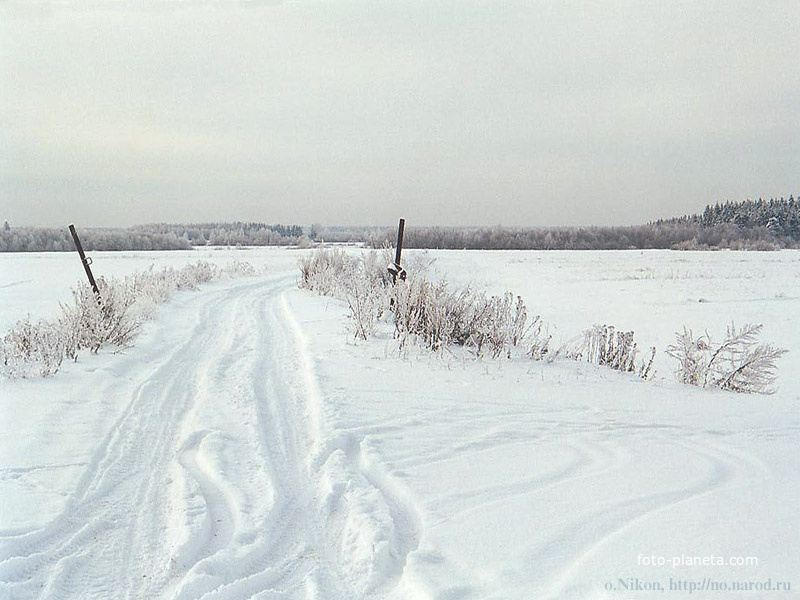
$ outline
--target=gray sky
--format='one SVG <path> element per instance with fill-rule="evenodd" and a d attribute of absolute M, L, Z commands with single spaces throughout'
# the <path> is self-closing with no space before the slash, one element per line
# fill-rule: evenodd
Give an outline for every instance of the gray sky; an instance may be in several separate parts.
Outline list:
<path fill-rule="evenodd" d="M 252 220 L 283 223 L 390 224 L 403 215 L 412 224 L 494 224 L 517 225 L 629 224 L 696 211 L 713 201 L 798 194 L 800 170 L 800 1 L 736 1 L 437 1 L 137 2 L 109 1 L 0 3 L 0 220 L 32 225 L 121 225 L 161 221 Z"/>

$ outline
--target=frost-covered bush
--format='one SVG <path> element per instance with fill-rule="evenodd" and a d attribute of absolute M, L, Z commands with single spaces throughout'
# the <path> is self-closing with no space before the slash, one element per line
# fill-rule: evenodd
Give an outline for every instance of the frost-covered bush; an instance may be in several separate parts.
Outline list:
<path fill-rule="evenodd" d="M 351 313 L 351 321 L 355 337 L 366 341 L 373 332 L 378 321 L 388 307 L 388 296 L 385 288 L 380 285 L 376 285 L 357 271 L 349 271 L 344 277 L 342 291 Z"/>
<path fill-rule="evenodd" d="M 419 341 L 423 346 L 435 351 L 450 343 L 464 342 L 455 330 L 458 319 L 454 318 L 460 308 L 457 296 L 448 294 L 446 283 L 442 282 L 435 284 L 423 277 L 410 276 L 406 281 L 400 281 L 393 289 L 391 305 L 395 318 L 395 334 L 402 348 L 413 339 Z"/>
<path fill-rule="evenodd" d="M 10 378 L 47 377 L 54 375 L 60 369 L 65 353 L 63 336 L 58 326 L 51 322 L 44 320 L 33 322 L 28 318 L 20 321 L 4 336 L 0 345 L 0 357 L 3 373 Z"/>
<path fill-rule="evenodd" d="M 769 344 L 760 344 L 758 340 L 763 325 L 746 325 L 738 329 L 732 323 L 727 329 L 725 339 L 719 344 L 714 343 L 708 333 L 695 337 L 693 331 L 685 328 L 680 333 L 676 333 L 676 343 L 667 348 L 666 353 L 678 362 L 675 375 L 681 382 L 701 387 L 714 387 L 742 393 L 774 393 L 773 385 L 777 376 L 776 360 L 787 351 Z"/>
<path fill-rule="evenodd" d="M 354 258 L 347 255 L 343 250 L 337 248 L 329 249 L 321 248 L 300 259 L 299 266 L 301 273 L 300 286 L 326 296 L 335 296 L 341 292 L 344 279 L 353 269 Z"/>
<path fill-rule="evenodd" d="M 356 338 L 366 340 L 373 332 L 377 322 L 389 307 L 390 297 L 389 287 L 390 279 L 386 266 L 388 261 L 386 252 L 371 251 L 357 256 L 350 255 L 338 248 L 329 249 L 321 248 L 304 257 L 299 262 L 301 274 L 300 286 L 326 296 L 332 296 L 344 299 L 348 304 L 353 332 Z"/>
<path fill-rule="evenodd" d="M 372 334 L 378 321 L 389 307 L 389 288 L 390 281 L 388 272 L 385 267 L 386 263 L 381 261 L 376 251 L 372 251 L 357 257 L 345 256 L 341 266 L 337 268 L 339 273 L 337 283 L 341 294 L 346 301 L 350 310 L 354 336 L 365 341 Z"/>
<path fill-rule="evenodd" d="M 167 267 L 157 270 L 152 267 L 120 279 L 98 277 L 99 297 L 87 283 L 81 283 L 74 289 L 72 303 L 62 304 L 59 319 L 32 322 L 28 319 L 19 322 L 2 338 L 0 370 L 5 376 L 12 378 L 54 375 L 59 369 L 65 357 L 76 361 L 81 351 L 96 353 L 106 345 L 121 349 L 131 346 L 142 323 L 151 318 L 157 306 L 166 302 L 174 291 L 192 289 L 213 280 L 253 275 L 256 271 L 248 263 L 237 261 L 221 269 L 205 260 L 178 269 Z"/>
<path fill-rule="evenodd" d="M 345 289 L 355 285 L 372 287 L 387 286 L 390 282 L 390 277 L 386 268 L 390 260 L 390 256 L 385 248 L 381 253 L 375 250 L 354 256 L 338 248 L 320 248 L 300 259 L 299 264 L 301 275 L 300 286 L 326 296 L 341 296 Z"/>
<path fill-rule="evenodd" d="M 451 293 L 446 281 L 432 282 L 425 278 L 409 277 L 408 281 L 399 283 L 394 289 L 393 306 L 397 336 L 403 346 L 410 339 L 417 339 L 425 346 L 435 351 L 452 344 L 461 345 L 471 349 L 478 357 L 487 353 L 494 358 L 502 356 L 511 357 L 513 349 L 523 346 L 531 330 L 528 323 L 527 310 L 521 297 L 507 293 L 502 296 L 487 297 L 481 293 L 466 287 Z M 539 358 L 546 352 L 542 340 L 537 338 L 531 345 L 538 349 L 530 355 Z M 539 318 L 535 316 L 533 324 L 540 323 Z M 538 328 L 537 335 L 542 331 Z"/>
<path fill-rule="evenodd" d="M 105 345 L 113 345 L 119 348 L 125 348 L 131 345 L 141 322 L 131 311 L 136 298 L 126 280 L 121 283 L 101 277 L 97 280 L 100 296 L 95 295 L 89 284 L 80 284 L 73 292 L 73 304 L 62 305 L 62 316 L 58 322 L 60 330 L 65 339 L 65 353 L 70 358 L 75 359 L 79 351 L 86 349 L 95 354 Z"/>
<path fill-rule="evenodd" d="M 220 274 L 222 277 L 231 278 L 248 277 L 255 276 L 257 273 L 255 267 L 247 261 L 234 260 L 229 264 L 222 268 Z"/>
<path fill-rule="evenodd" d="M 646 359 L 638 361 L 639 352 L 633 331 L 619 331 L 614 326 L 606 325 L 596 325 L 582 333 L 582 337 L 565 352 L 566 356 L 574 360 L 584 360 L 591 363 L 607 367 L 622 372 L 634 372 L 644 379 L 651 378 L 655 354 L 655 348 L 651 348 Z"/>
<path fill-rule="evenodd" d="M 217 266 L 207 261 L 196 261 L 198 262 L 189 264 L 178 270 L 172 270 L 171 274 L 169 268 L 163 271 L 166 280 L 173 279 L 169 276 L 174 273 L 174 278 L 176 289 L 180 290 L 185 289 L 196 289 L 198 285 L 205 284 L 220 277 L 220 271 Z"/>
<path fill-rule="evenodd" d="M 426 274 L 431 262 L 426 256 L 412 255 L 406 266 L 408 278 L 393 285 L 385 267 L 393 261 L 388 249 L 353 256 L 340 249 L 320 248 L 300 260 L 301 287 L 345 300 L 349 307 L 353 333 L 357 339 L 368 339 L 381 319 L 390 314 L 401 351 L 413 342 L 436 352 L 453 345 L 464 346 L 476 356 L 510 357 L 519 349 L 535 360 L 553 360 L 559 356 L 588 362 L 649 379 L 654 376 L 655 346 L 642 355 L 635 340 L 633 331 L 622 331 L 610 325 L 596 325 L 555 351 L 550 350 L 551 337 L 539 315 L 529 318 L 523 299 L 510 293 L 490 297 L 469 287 L 451 290 L 446 280 L 434 280 Z M 682 382 L 703 387 L 712 386 L 739 392 L 770 392 L 776 377 L 776 360 L 786 351 L 767 344 L 757 344 L 757 338 L 762 326 L 746 326 L 738 331 L 732 324 L 723 343 L 716 347 L 707 334 L 696 339 L 690 330 L 677 335 L 677 343 L 667 348 L 667 354 L 680 362 L 676 373 Z"/>
<path fill-rule="evenodd" d="M 502 296 L 494 296 L 488 299 L 482 307 L 483 319 L 479 320 L 480 334 L 485 336 L 492 357 L 506 356 L 510 358 L 512 349 L 520 345 L 526 333 L 527 319 L 527 310 L 521 297 L 517 296 L 515 301 L 513 294 L 507 292 Z"/>
<path fill-rule="evenodd" d="M 529 322 L 523 299 L 510 294 L 488 297 L 467 287 L 451 291 L 446 281 L 432 281 L 425 272 L 432 262 L 425 255 L 407 263 L 408 278 L 393 285 L 386 266 L 393 261 L 389 248 L 380 253 L 373 251 L 354 256 L 339 249 L 319 249 L 300 260 L 301 281 L 299 285 L 323 295 L 339 297 L 347 302 L 355 337 L 367 340 L 384 314 L 392 312 L 396 337 L 402 350 L 410 341 L 437 352 L 451 344 L 466 346 L 478 356 L 487 353 L 493 357 L 510 356 L 514 348 L 523 348 L 534 358 L 541 359 L 547 352 L 550 337 L 544 335 L 541 321 L 538 316 Z"/>
<path fill-rule="evenodd" d="M 167 267 L 159 271 L 155 271 L 152 265 L 145 270 L 136 272 L 126 278 L 127 286 L 130 291 L 137 299 L 139 303 L 147 300 L 156 305 L 164 303 L 169 299 L 171 294 L 176 288 L 175 278 L 172 274 L 176 271 L 171 267 Z"/>

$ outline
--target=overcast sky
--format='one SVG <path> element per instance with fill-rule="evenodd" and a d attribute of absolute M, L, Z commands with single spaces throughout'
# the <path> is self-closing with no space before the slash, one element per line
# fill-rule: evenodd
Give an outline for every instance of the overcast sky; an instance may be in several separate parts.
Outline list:
<path fill-rule="evenodd" d="M 701 210 L 706 203 L 800 193 L 800 1 L 719 1 L 419 1 L 389 0 L 250 2 L 108 2 L 0 2 L 0 221 L 57 227 L 73 221 L 88 226 L 219 220 L 338 224 L 392 224 L 402 215 L 412 224 L 493 224 L 518 225 L 630 224 Z"/>

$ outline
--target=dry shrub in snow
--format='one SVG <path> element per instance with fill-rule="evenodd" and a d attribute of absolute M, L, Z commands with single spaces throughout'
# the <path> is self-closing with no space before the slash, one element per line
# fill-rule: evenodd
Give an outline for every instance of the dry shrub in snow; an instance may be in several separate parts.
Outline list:
<path fill-rule="evenodd" d="M 529 356 L 535 360 L 551 359 L 551 355 L 549 355 L 549 348 L 552 337 L 547 331 L 544 323 L 538 314 L 533 319 L 528 328 L 525 344 L 527 345 Z"/>
<path fill-rule="evenodd" d="M 410 275 L 406 281 L 399 282 L 392 291 L 392 310 L 395 316 L 395 335 L 403 348 L 412 340 L 421 342 L 423 346 L 435 351 L 450 343 L 463 344 L 467 337 L 457 330 L 458 324 L 465 321 L 464 315 L 466 303 L 463 298 L 467 293 L 448 295 L 445 283 L 434 284 L 426 278 Z"/>
<path fill-rule="evenodd" d="M 231 279 L 243 277 L 250 277 L 254 276 L 258 273 L 253 265 L 245 261 L 235 260 L 223 267 L 221 269 L 217 277 L 229 278 Z"/>
<path fill-rule="evenodd" d="M 389 293 L 390 277 L 386 267 L 389 259 L 388 252 L 384 250 L 380 257 L 378 252 L 372 251 L 357 257 L 350 257 L 342 277 L 342 289 L 343 295 L 350 308 L 354 332 L 359 339 L 366 340 L 372 334 L 378 321 L 389 307 Z"/>
<path fill-rule="evenodd" d="M 74 360 L 82 349 L 96 354 L 104 345 L 113 345 L 123 349 L 130 346 L 141 322 L 130 310 L 137 299 L 129 286 L 117 284 L 102 277 L 97 280 L 101 301 L 88 284 L 81 284 L 73 292 L 74 300 L 72 304 L 62 305 L 62 316 L 58 323 L 65 342 L 65 354 Z"/>
<path fill-rule="evenodd" d="M 701 387 L 714 387 L 742 393 L 774 393 L 773 385 L 777 376 L 776 360 L 787 351 L 768 344 L 759 344 L 758 339 L 763 325 L 746 325 L 738 329 L 732 323 L 727 329 L 725 339 L 719 344 L 715 344 L 708 333 L 695 338 L 693 331 L 685 328 L 682 333 L 676 333 L 676 343 L 667 348 L 666 353 L 679 363 L 675 374 L 681 382 Z"/>
<path fill-rule="evenodd" d="M 434 281 L 426 272 L 431 263 L 424 256 L 417 260 L 418 269 L 413 269 L 414 257 L 407 263 L 408 279 L 393 286 L 385 267 L 393 260 L 389 250 L 351 255 L 340 249 L 318 249 L 300 260 L 301 286 L 321 294 L 343 299 L 350 309 L 351 327 L 356 339 L 367 340 L 384 316 L 391 313 L 397 341 L 402 351 L 412 342 L 436 352 L 455 344 L 467 348 L 477 356 L 510 357 L 518 350 L 537 360 L 552 360 L 561 355 L 603 366 L 622 372 L 635 373 L 643 379 L 652 379 L 656 350 L 653 346 L 642 356 L 632 331 L 621 331 L 610 325 L 597 325 L 556 351 L 550 352 L 551 337 L 539 316 L 530 317 L 523 299 L 510 293 L 489 297 L 468 287 L 451 290 L 446 280 Z M 776 376 L 775 362 L 785 351 L 770 345 L 757 343 L 759 324 L 738 330 L 732 325 L 723 344 L 714 346 L 707 334 L 697 339 L 687 330 L 677 336 L 677 343 L 667 349 L 668 354 L 679 361 L 678 378 L 685 383 L 704 387 L 714 386 L 739 392 L 769 392 Z"/>
<path fill-rule="evenodd" d="M 377 323 L 389 305 L 389 275 L 386 269 L 389 259 L 386 250 L 380 254 L 376 251 L 353 256 L 337 248 L 330 249 L 320 248 L 300 260 L 299 265 L 301 276 L 300 286 L 325 296 L 337 297 L 345 300 L 349 306 L 353 333 L 356 338 L 366 340 L 372 333 Z"/>
<path fill-rule="evenodd" d="M 387 308 L 387 296 L 384 284 L 377 284 L 364 277 L 358 270 L 352 270 L 345 273 L 342 283 L 342 293 L 350 310 L 353 330 L 355 337 L 366 341 L 374 330 L 377 323 Z"/>
<path fill-rule="evenodd" d="M 300 259 L 299 264 L 301 275 L 300 286 L 326 296 L 335 296 L 340 295 L 345 277 L 350 275 L 355 268 L 354 263 L 358 260 L 338 248 L 330 249 L 321 248 Z"/>
<path fill-rule="evenodd" d="M 201 284 L 222 278 L 230 278 L 251 275 L 256 271 L 247 263 L 237 261 L 222 269 L 206 261 L 199 261 L 178 269 L 167 267 L 157 270 L 151 268 L 120 279 L 98 277 L 99 299 L 88 284 L 82 282 L 73 290 L 73 302 L 61 305 L 61 316 L 57 319 L 32 322 L 28 319 L 20 321 L 0 340 L 0 371 L 9 378 L 46 377 L 54 375 L 59 369 L 65 357 L 76 360 L 81 351 L 96 353 L 107 345 L 123 350 L 131 345 L 142 323 L 151 318 L 157 305 L 166 302 L 174 291 L 197 288 Z"/>
<path fill-rule="evenodd" d="M 9 378 L 23 378 L 39 376 L 46 377 L 53 375 L 59 370 L 65 356 L 64 339 L 57 325 L 43 319 L 32 323 L 29 319 L 20 320 L 2 339 L 0 345 L 0 353 L 2 372 Z"/>
<path fill-rule="evenodd" d="M 352 256 L 339 249 L 319 249 L 300 260 L 301 286 L 323 295 L 339 297 L 348 303 L 354 337 L 365 340 L 371 335 L 380 319 L 389 312 L 393 313 L 396 338 L 403 349 L 410 342 L 418 343 L 436 352 L 452 344 L 468 347 L 479 357 L 486 353 L 494 357 L 511 356 L 514 348 L 522 348 L 534 358 L 541 359 L 548 352 L 549 336 L 545 336 L 539 316 L 529 320 L 523 299 L 510 294 L 488 297 L 469 288 L 451 291 L 446 281 L 433 282 L 425 272 L 430 263 L 425 256 L 408 262 L 408 279 L 393 286 L 386 267 L 392 260 L 391 252 L 386 248 L 380 253 L 373 251 Z"/>
<path fill-rule="evenodd" d="M 578 340 L 568 345 L 564 352 L 567 357 L 576 360 L 581 360 L 613 369 L 622 372 L 638 373 L 641 378 L 648 379 L 654 374 L 652 369 L 655 356 L 655 348 L 651 347 L 646 357 L 642 361 L 638 360 L 639 352 L 633 331 L 620 331 L 610 325 L 595 325 L 590 329 L 586 330 Z"/>
<path fill-rule="evenodd" d="M 487 353 L 495 359 L 502 356 L 510 358 L 515 348 L 527 348 L 531 357 L 541 360 L 547 352 L 550 337 L 543 334 L 542 323 L 538 315 L 528 322 L 527 309 L 522 298 L 509 293 L 499 296 L 488 297 L 467 287 L 451 293 L 445 280 L 435 283 L 425 278 L 411 277 L 406 281 L 398 284 L 394 289 L 392 306 L 395 314 L 396 335 L 403 347 L 411 338 L 436 351 L 452 343 L 470 348 L 478 357 Z"/>

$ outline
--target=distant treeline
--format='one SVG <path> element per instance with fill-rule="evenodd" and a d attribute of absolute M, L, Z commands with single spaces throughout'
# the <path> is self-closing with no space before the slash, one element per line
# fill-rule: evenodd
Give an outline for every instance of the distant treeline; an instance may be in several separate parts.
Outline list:
<path fill-rule="evenodd" d="M 466 228 L 429 228 L 407 227 L 403 247 L 410 248 L 472 249 L 593 250 L 643 249 L 745 249 L 768 250 L 797 246 L 796 242 L 790 239 L 778 238 L 765 228 L 742 229 L 734 225 L 728 224 L 706 227 L 693 223 L 671 223 L 664 222 L 630 227 L 600 227 L 548 228 L 537 229 L 496 227 Z M 368 243 L 374 247 L 395 243 L 396 231 L 386 229 L 380 234 L 372 234 Z"/>
<path fill-rule="evenodd" d="M 721 203 L 707 206 L 702 213 L 635 226 L 605 227 L 543 227 L 539 228 L 489 227 L 417 227 L 410 223 L 405 232 L 404 246 L 408 248 L 580 250 L 611 249 L 742 249 L 766 250 L 800 247 L 800 201 L 791 198 Z M 307 245 L 313 242 L 361 243 L 374 247 L 394 244 L 396 236 L 396 227 L 353 227 L 312 225 L 305 229 L 298 225 L 277 225 L 250 222 L 178 224 L 154 224 L 122 229 L 78 229 L 86 250 L 163 250 L 188 249 L 194 246 L 234 246 Z M 0 251 L 68 251 L 74 249 L 67 229 L 15 228 L 7 223 L 0 230 Z"/>
<path fill-rule="evenodd" d="M 765 200 L 717 203 L 713 206 L 707 205 L 702 214 L 685 216 L 668 221 L 674 223 L 688 222 L 700 224 L 703 228 L 710 228 L 719 225 L 732 224 L 744 230 L 749 229 L 765 228 L 778 239 L 783 238 L 795 240 L 800 240 L 800 202 L 792 196 L 785 198 Z"/>
<path fill-rule="evenodd" d="M 405 230 L 404 246 L 408 248 L 579 250 L 604 249 L 735 249 L 769 250 L 800 247 L 800 203 L 791 197 L 787 199 L 732 202 L 707 206 L 702 214 L 690 215 L 636 226 L 604 227 L 549 227 L 535 228 L 489 227 L 416 227 L 409 225 Z M 362 241 L 374 247 L 395 243 L 396 228 L 373 229 L 337 227 L 321 229 L 321 237 L 331 242 Z"/>
<path fill-rule="evenodd" d="M 133 227 L 133 231 L 148 234 L 161 234 L 168 235 L 173 234 L 180 239 L 185 239 L 193 246 L 202 246 L 206 245 L 217 246 L 250 246 L 293 245 L 298 243 L 305 234 L 303 227 L 298 225 L 287 225 L 252 222 L 232 222 L 230 223 L 171 224 L 158 224 Z"/>
<path fill-rule="evenodd" d="M 129 228 L 78 228 L 83 248 L 88 251 L 107 250 L 113 251 L 132 250 L 185 250 L 197 246 L 216 246 L 295 245 L 305 240 L 302 226 L 291 226 L 236 222 L 232 223 L 213 223 L 186 225 L 159 224 L 138 226 Z M 68 228 L 48 228 L 14 227 L 6 222 L 0 229 L 0 252 L 73 251 L 74 247 Z"/>

